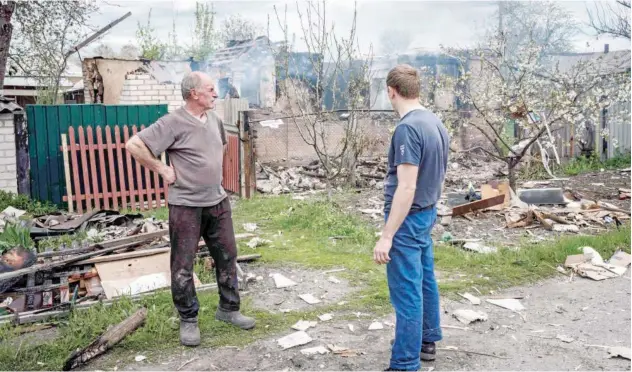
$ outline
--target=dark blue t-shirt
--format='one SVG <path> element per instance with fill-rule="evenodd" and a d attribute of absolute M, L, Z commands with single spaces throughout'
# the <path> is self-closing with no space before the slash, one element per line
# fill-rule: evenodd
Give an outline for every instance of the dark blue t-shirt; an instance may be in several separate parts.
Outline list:
<path fill-rule="evenodd" d="M 408 113 L 402 118 L 396 128 L 392 138 L 388 156 L 388 171 L 385 182 L 385 212 L 389 212 L 398 183 L 397 174 L 397 166 L 401 164 L 411 164 L 419 167 L 415 194 L 411 210 L 413 212 L 434 204 L 439 200 L 447 168 L 449 145 L 449 134 L 439 118 L 433 113 L 424 109 L 417 109 Z"/>

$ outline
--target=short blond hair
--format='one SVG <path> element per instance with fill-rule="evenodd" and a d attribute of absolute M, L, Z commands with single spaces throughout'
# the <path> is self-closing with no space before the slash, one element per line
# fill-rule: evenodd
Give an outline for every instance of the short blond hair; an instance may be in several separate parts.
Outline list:
<path fill-rule="evenodd" d="M 409 99 L 414 99 L 419 98 L 420 92 L 420 79 L 418 71 L 408 64 L 400 64 L 389 71 L 386 82 L 388 87 L 395 89 L 398 94 L 404 98 Z"/>

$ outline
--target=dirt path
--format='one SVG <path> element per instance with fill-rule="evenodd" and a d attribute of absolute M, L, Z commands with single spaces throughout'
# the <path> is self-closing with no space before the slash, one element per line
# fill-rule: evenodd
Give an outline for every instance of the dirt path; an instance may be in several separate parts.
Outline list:
<path fill-rule="evenodd" d="M 451 351 L 439 351 L 436 363 L 424 363 L 423 370 L 552 370 L 630 370 L 630 361 L 623 359 L 609 359 L 606 349 L 585 346 L 589 344 L 596 345 L 630 347 L 630 310 L 631 286 L 629 270 L 624 277 L 599 282 L 578 278 L 571 282 L 561 276 L 543 282 L 537 285 L 507 290 L 505 294 L 525 296 L 520 301 L 526 308 L 521 315 L 485 302 L 477 307 L 463 301 L 444 300 L 442 321 L 445 325 L 465 327 L 450 315 L 454 310 L 462 308 L 485 311 L 489 316 L 489 321 L 471 324 L 468 331 L 449 328 L 444 329 L 444 340 L 438 346 L 442 348 L 452 346 L 465 350 L 494 354 L 501 358 Z M 227 347 L 215 349 L 179 349 L 149 358 L 142 362 L 134 362 L 133 357 L 118 362 L 118 370 L 176 370 L 182 366 L 182 370 L 382 370 L 386 367 L 390 353 L 390 340 L 394 332 L 388 324 L 383 330 L 367 331 L 373 320 L 370 315 L 359 314 L 352 320 L 340 320 L 340 314 L 334 314 L 334 320 L 320 323 L 307 331 L 314 340 L 308 345 L 283 351 L 276 343 L 277 338 L 293 332 L 288 331 L 276 337 L 259 341 L 242 349 Z M 329 344 L 334 344 L 363 352 L 358 356 L 344 357 L 332 354 L 305 356 L 300 353 L 300 349 Z M 559 335 L 570 337 L 574 341 L 567 343 L 555 337 Z M 392 315 L 379 320 L 393 323 Z M 97 361 L 87 368 L 94 369 L 101 363 Z M 348 323 L 354 325 L 354 333 L 349 330 Z"/>

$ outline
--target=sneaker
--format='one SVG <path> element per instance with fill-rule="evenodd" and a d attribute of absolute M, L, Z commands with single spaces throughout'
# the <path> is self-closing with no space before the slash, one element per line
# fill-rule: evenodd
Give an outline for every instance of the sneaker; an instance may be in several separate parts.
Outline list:
<path fill-rule="evenodd" d="M 216 320 L 218 320 L 226 322 L 245 330 L 248 330 L 254 328 L 256 323 L 254 318 L 244 316 L 238 311 L 228 311 L 218 308 L 215 315 Z"/>
<path fill-rule="evenodd" d="M 422 346 L 420 352 L 420 359 L 423 361 L 434 361 L 436 358 L 436 345 L 434 342 L 430 342 L 426 343 L 422 342 Z M 391 339 L 390 343 L 392 347 L 394 343 L 394 339 Z"/>
<path fill-rule="evenodd" d="M 201 343 L 200 331 L 198 325 L 198 321 L 197 316 L 196 318 L 182 319 L 180 321 L 180 340 L 183 345 L 188 346 L 197 346 Z"/>

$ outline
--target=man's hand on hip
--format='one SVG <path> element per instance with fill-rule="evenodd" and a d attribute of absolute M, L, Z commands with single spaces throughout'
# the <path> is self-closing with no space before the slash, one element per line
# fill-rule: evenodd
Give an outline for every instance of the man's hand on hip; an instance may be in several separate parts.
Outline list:
<path fill-rule="evenodd" d="M 161 170 L 160 173 L 161 177 L 164 179 L 167 184 L 173 184 L 176 180 L 176 175 L 173 166 L 169 165 L 164 165 Z"/>
<path fill-rule="evenodd" d="M 392 240 L 384 237 L 381 237 L 376 244 L 374 250 L 374 261 L 378 264 L 387 264 L 390 260 L 389 253 L 391 249 L 392 245 Z"/>

